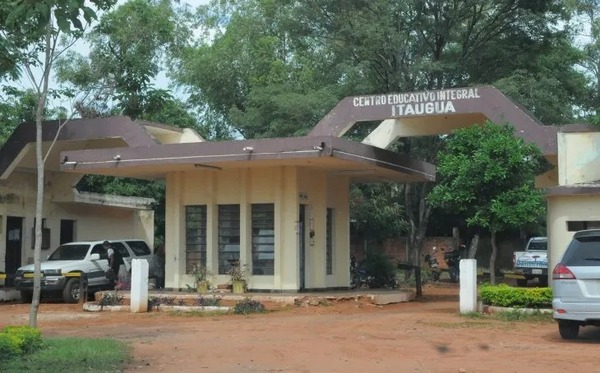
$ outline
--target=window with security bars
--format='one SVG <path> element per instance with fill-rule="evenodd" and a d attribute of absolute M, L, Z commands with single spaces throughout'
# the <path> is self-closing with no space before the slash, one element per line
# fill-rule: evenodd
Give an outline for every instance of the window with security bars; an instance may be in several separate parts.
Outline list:
<path fill-rule="evenodd" d="M 333 274 L 333 209 L 329 208 L 327 209 L 326 226 L 326 274 L 329 275 Z"/>
<path fill-rule="evenodd" d="M 192 205 L 185 207 L 186 245 L 186 273 L 190 272 L 193 265 L 199 264 L 206 267 L 206 256 L 207 216 L 207 210 L 206 205 Z"/>
<path fill-rule="evenodd" d="M 274 204 L 252 204 L 252 219 L 252 275 L 274 275 Z"/>
<path fill-rule="evenodd" d="M 593 229 L 597 229 L 600 228 L 600 221 L 567 221 L 567 229 L 569 232 L 573 232 L 581 230 Z"/>
<path fill-rule="evenodd" d="M 239 265 L 240 253 L 240 205 L 218 205 L 218 274 L 227 274 L 232 266 Z"/>

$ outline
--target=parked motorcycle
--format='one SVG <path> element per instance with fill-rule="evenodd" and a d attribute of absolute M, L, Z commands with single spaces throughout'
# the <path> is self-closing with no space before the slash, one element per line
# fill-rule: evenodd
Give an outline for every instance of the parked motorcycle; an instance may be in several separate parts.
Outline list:
<path fill-rule="evenodd" d="M 458 249 L 456 250 L 448 251 L 444 253 L 444 259 L 448 267 L 449 274 L 452 282 L 459 282 L 460 272 L 459 265 L 462 258 L 460 254 L 460 250 Z M 463 246 L 465 245 L 460 245 Z"/>
<path fill-rule="evenodd" d="M 434 247 L 431 254 L 427 254 L 424 259 L 431 269 L 432 280 L 435 282 L 439 281 L 441 272 L 439 268 L 439 265 L 437 259 L 435 255 L 436 251 L 437 251 L 435 247 Z"/>
<path fill-rule="evenodd" d="M 367 271 L 364 269 L 360 268 L 356 265 L 351 265 L 350 269 L 351 277 L 351 283 L 350 285 L 351 289 L 361 288 L 362 287 L 368 286 L 369 282 Z"/>

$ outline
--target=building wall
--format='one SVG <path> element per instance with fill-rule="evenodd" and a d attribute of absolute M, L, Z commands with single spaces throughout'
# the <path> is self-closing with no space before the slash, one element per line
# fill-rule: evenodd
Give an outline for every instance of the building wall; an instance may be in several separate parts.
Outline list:
<path fill-rule="evenodd" d="M 600 198 L 596 195 L 574 195 L 570 196 L 553 196 L 548 199 L 547 225 L 548 227 L 549 267 L 550 272 L 556 265 L 564 253 L 575 231 L 568 231 L 567 221 L 577 221 L 600 222 Z"/>
<path fill-rule="evenodd" d="M 559 185 L 566 185 L 589 182 L 595 182 L 600 179 L 600 132 L 577 132 L 573 133 L 559 133 L 557 137 L 558 145 L 559 161 L 558 165 Z"/>
<path fill-rule="evenodd" d="M 60 244 L 61 220 L 74 220 L 74 240 L 87 240 L 129 238 L 138 238 L 145 239 L 151 246 L 153 242 L 153 226 L 154 214 L 152 210 L 137 210 L 111 207 L 107 206 L 65 202 L 53 203 L 55 196 L 64 194 L 65 184 L 48 182 L 46 186 L 43 214 L 45 221 L 45 227 L 50 229 L 50 241 L 49 250 L 43 250 L 42 259 Z M 14 172 L 8 181 L 3 181 L 0 186 L 0 271 L 5 271 L 6 239 L 6 220 L 8 216 L 19 217 L 23 218 L 23 224 L 21 254 L 21 264 L 33 263 L 33 233 L 35 213 L 36 193 L 36 175 L 31 173 L 24 173 Z"/>
<path fill-rule="evenodd" d="M 323 171 L 287 166 L 226 170 L 199 170 L 191 172 L 177 172 L 168 174 L 166 180 L 166 288 L 182 289 L 193 284 L 193 279 L 186 274 L 185 205 L 207 205 L 207 269 L 216 275 L 215 284 L 229 283 L 228 275 L 218 275 L 218 204 L 240 204 L 240 263 L 251 265 L 251 205 L 257 203 L 274 203 L 275 257 L 274 275 L 250 276 L 248 289 L 259 290 L 293 291 L 301 289 L 299 237 L 301 225 L 299 218 L 300 204 L 305 205 L 305 258 L 304 287 L 309 289 L 348 286 L 349 245 L 348 182 L 347 178 L 328 175 Z M 326 220 L 327 208 L 334 208 L 333 274 L 326 276 Z M 314 235 L 309 236 L 312 228 Z"/>
<path fill-rule="evenodd" d="M 359 237 L 353 237 L 351 244 L 351 255 L 354 255 L 358 261 L 362 260 L 365 256 L 366 250 L 380 250 L 385 255 L 395 262 L 408 262 L 407 249 L 407 237 L 400 237 L 386 240 L 382 243 L 380 248 L 371 243 L 366 242 Z M 511 269 L 513 252 L 524 250 L 526 244 L 526 240 L 520 238 L 517 233 L 506 232 L 497 236 L 499 250 L 498 250 L 496 261 L 497 268 L 507 269 Z M 422 266 L 427 268 L 427 264 L 423 259 L 425 255 L 432 252 L 433 247 L 438 248 L 436 256 L 440 268 L 445 269 L 447 268 L 443 255 L 444 250 L 448 250 L 456 247 L 456 240 L 452 237 L 441 236 L 437 237 L 432 236 L 425 237 L 422 248 Z M 478 267 L 489 267 L 489 261 L 491 254 L 491 246 L 489 234 L 483 234 L 480 238 L 477 252 L 475 257 Z M 462 242 L 468 241 L 472 237 L 465 237 Z"/>

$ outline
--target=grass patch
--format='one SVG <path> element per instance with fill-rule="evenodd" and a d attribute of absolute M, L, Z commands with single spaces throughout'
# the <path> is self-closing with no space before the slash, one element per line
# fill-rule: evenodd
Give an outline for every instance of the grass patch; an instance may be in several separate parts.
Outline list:
<path fill-rule="evenodd" d="M 512 310 L 508 311 L 495 312 L 491 315 L 499 320 L 506 321 L 513 321 L 536 322 L 554 322 L 553 318 L 552 313 L 548 312 L 542 312 L 536 311 L 529 313 L 522 312 L 518 310 Z"/>
<path fill-rule="evenodd" d="M 488 328 L 498 326 L 494 323 L 492 324 L 486 321 L 480 320 L 465 320 L 467 321 L 451 322 L 434 322 L 436 321 L 429 322 L 423 322 L 423 324 L 438 328 L 452 329 L 467 328 Z"/>
<path fill-rule="evenodd" d="M 19 358 L 4 362 L 0 370 L 4 372 L 40 371 L 47 372 L 80 372 L 84 371 L 105 372 L 112 372 L 121 371 L 129 359 L 129 348 L 125 343 L 110 339 L 63 338 L 45 338 L 43 347 L 39 350 Z"/>
<path fill-rule="evenodd" d="M 233 315 L 233 310 L 227 311 L 202 311 L 198 310 L 188 311 L 173 310 L 169 311 L 169 315 L 173 316 L 196 317 L 213 317 L 218 316 Z"/>
<path fill-rule="evenodd" d="M 500 311 L 489 314 L 485 314 L 478 312 L 472 312 L 461 314 L 462 317 L 477 320 L 486 320 L 490 321 L 492 320 L 500 322 L 531 322 L 535 323 L 544 322 L 553 322 L 552 313 L 546 312 L 542 312 L 538 310 L 528 313 L 516 309 L 514 310 Z"/>

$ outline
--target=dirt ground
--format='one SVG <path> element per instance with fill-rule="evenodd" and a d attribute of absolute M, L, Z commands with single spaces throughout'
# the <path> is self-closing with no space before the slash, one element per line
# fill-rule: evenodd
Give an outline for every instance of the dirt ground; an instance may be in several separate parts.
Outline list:
<path fill-rule="evenodd" d="M 133 360 L 125 370 L 129 372 L 419 372 L 600 372 L 600 368 L 595 360 L 600 342 L 600 328 L 588 327 L 582 329 L 581 337 L 572 343 L 561 340 L 554 322 L 509 322 L 458 316 L 458 288 L 449 284 L 445 286 L 425 287 L 423 299 L 408 303 L 377 306 L 354 301 L 317 306 L 293 307 L 264 314 L 249 315 L 188 316 L 157 312 L 134 314 L 123 312 L 83 312 L 80 305 L 42 304 L 38 321 L 44 336 L 110 337 L 128 342 L 132 347 Z M 29 305 L 0 303 L 0 326 L 27 323 Z"/>

